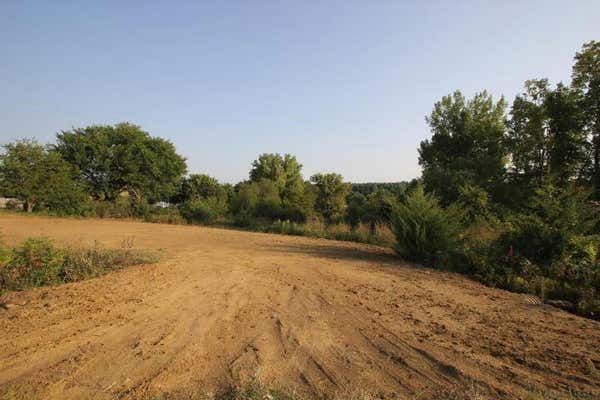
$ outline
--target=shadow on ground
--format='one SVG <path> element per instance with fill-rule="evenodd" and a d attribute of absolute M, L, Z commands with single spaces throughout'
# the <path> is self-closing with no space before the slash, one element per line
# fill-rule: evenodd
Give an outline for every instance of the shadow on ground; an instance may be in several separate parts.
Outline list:
<path fill-rule="evenodd" d="M 279 243 L 276 242 L 264 247 L 265 251 L 272 251 L 284 254 L 303 254 L 321 258 L 340 260 L 381 262 L 399 265 L 406 265 L 402 260 L 395 255 L 392 250 L 373 246 L 367 246 L 345 245 L 344 246 L 329 244 L 301 244 Z"/>

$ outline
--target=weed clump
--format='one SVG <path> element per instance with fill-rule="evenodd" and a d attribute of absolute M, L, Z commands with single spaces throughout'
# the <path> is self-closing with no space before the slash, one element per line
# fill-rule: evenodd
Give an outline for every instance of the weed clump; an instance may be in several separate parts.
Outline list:
<path fill-rule="evenodd" d="M 43 237 L 25 239 L 19 246 L 11 248 L 0 246 L 0 292 L 11 290 L 22 290 L 32 287 L 37 287 L 77 281 L 91 278 L 132 265 L 146 264 L 156 262 L 158 258 L 156 254 L 151 252 L 132 249 L 133 245 L 131 241 L 125 242 L 121 249 L 106 249 L 97 244 L 89 248 L 79 247 L 57 248 L 50 239 Z"/>

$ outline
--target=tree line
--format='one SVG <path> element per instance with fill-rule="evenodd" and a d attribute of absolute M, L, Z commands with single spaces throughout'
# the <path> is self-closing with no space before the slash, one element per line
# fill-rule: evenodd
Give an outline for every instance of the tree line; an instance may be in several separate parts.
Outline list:
<path fill-rule="evenodd" d="M 278 221 L 305 222 L 312 217 L 331 225 L 349 220 L 355 225 L 362 221 L 372 220 L 365 210 L 368 201 L 373 204 L 388 195 L 390 204 L 395 197 L 384 185 L 360 186 L 360 190 L 349 196 L 353 186 L 345 181 L 339 173 L 318 173 L 305 180 L 302 174 L 302 166 L 293 155 L 263 154 L 251 163 L 248 179 L 235 185 L 223 184 L 216 179 L 205 174 L 186 174 L 187 168 L 185 159 L 177 153 L 172 143 L 161 138 L 153 137 L 138 126 L 126 122 L 115 125 L 96 125 L 57 133 L 55 144 L 45 145 L 26 139 L 4 145 L 4 152 L 0 157 L 0 194 L 18 199 L 26 211 L 46 211 L 59 214 L 140 217 L 164 213 L 155 205 L 168 206 L 188 222 L 209 223 L 229 221 L 241 226 Z M 347 199 L 353 204 L 348 215 Z"/>
<path fill-rule="evenodd" d="M 530 293 L 580 313 L 597 317 L 600 313 L 600 228 L 597 218 L 600 202 L 600 41 L 586 42 L 574 58 L 571 82 L 553 84 L 546 79 L 526 80 L 523 91 L 510 103 L 483 91 L 467 99 L 459 90 L 437 101 L 426 120 L 432 135 L 418 147 L 422 176 L 410 182 L 351 184 L 335 173 L 318 173 L 305 180 L 301 165 L 293 155 L 263 154 L 251 163 L 247 180 L 234 185 L 219 183 L 215 178 L 202 174 L 187 174 L 186 163 L 169 141 L 155 137 L 133 124 L 99 125 L 59 132 L 53 145 L 42 145 L 28 139 L 7 144 L 0 158 L 0 194 L 20 199 L 27 211 L 45 210 L 57 213 L 105 216 L 136 216 L 157 221 L 230 224 L 252 228 L 277 226 L 281 232 L 303 234 L 307 225 L 317 220 L 325 229 L 347 225 L 348 235 L 341 238 L 374 242 L 383 227 L 394 233 L 396 250 L 406 259 L 432 266 L 465 272 L 487 284 Z"/>

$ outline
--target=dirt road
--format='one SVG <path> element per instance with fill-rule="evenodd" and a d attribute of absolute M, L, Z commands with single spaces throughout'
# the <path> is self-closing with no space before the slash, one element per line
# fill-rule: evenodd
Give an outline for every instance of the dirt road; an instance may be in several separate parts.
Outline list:
<path fill-rule="evenodd" d="M 485 287 L 458 275 L 409 266 L 382 249 L 349 243 L 186 226 L 174 226 L 110 220 L 73 220 L 0 214 L 0 230 L 6 242 L 15 243 L 26 237 L 44 235 L 63 243 L 90 243 L 96 240 L 106 246 L 118 247 L 124 239 L 133 237 L 136 248 L 162 249 L 164 260 L 154 265 L 133 267 L 89 281 L 10 294 L 8 301 L 14 306 L 0 310 L 0 399 L 144 399 L 153 394 L 210 391 L 223 384 L 253 379 L 310 396 L 328 395 L 360 389 L 389 398 L 424 398 L 451 388 L 508 398 L 519 398 L 533 388 L 537 390 L 582 393 L 600 399 L 600 324 L 546 306 L 531 303 L 527 297 Z"/>

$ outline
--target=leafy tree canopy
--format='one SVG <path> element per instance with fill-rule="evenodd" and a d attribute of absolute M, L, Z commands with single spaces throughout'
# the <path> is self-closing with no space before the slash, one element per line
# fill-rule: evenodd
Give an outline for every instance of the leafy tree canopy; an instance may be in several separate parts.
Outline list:
<path fill-rule="evenodd" d="M 165 199 L 175 193 L 178 184 L 186 169 L 185 159 L 178 154 L 170 141 L 161 138 L 153 137 L 138 126 L 127 123 L 121 123 L 113 126 L 106 125 L 102 126 L 96 125 L 58 133 L 56 149 L 66 161 L 77 167 L 79 179 L 87 185 L 96 198 L 114 200 L 121 192 L 126 191 L 137 201 L 144 199 L 151 201 Z"/>
<path fill-rule="evenodd" d="M 492 193 L 502 184 L 505 171 L 506 157 L 503 145 L 503 138 L 505 131 L 505 112 L 506 104 L 503 98 L 495 102 L 487 92 L 477 93 L 471 101 L 466 99 L 459 90 L 450 95 L 446 96 L 436 103 L 430 116 L 426 118 L 433 134 L 431 139 L 421 142 L 419 153 L 419 162 L 423 169 L 423 181 L 427 190 L 436 193 L 445 206 L 458 198 L 458 189 L 461 185 L 469 183 L 477 185 Z"/>
<path fill-rule="evenodd" d="M 595 187 L 596 193 L 596 197 L 600 199 L 600 41 L 591 41 L 584 44 L 581 51 L 576 54 L 572 75 L 572 86 L 582 94 L 582 98 L 581 105 L 586 117 L 586 130 L 592 137 L 592 181 Z"/>
<path fill-rule="evenodd" d="M 77 213 L 81 205 L 85 200 L 85 195 L 73 178 L 73 172 L 71 166 L 62 159 L 59 154 L 53 151 L 48 147 L 31 140 L 20 140 L 3 146 L 5 151 L 0 156 L 0 188 L 5 195 L 15 197 L 24 202 L 26 210 L 30 213 L 36 207 L 48 206 L 57 211 Z"/>
<path fill-rule="evenodd" d="M 350 184 L 343 182 L 343 178 L 340 174 L 332 173 L 327 173 L 323 174 L 319 173 L 312 176 L 310 179 L 316 189 L 315 210 L 323 216 L 327 222 L 334 222 L 342 217 L 346 207 L 346 196 L 350 190 Z"/>

